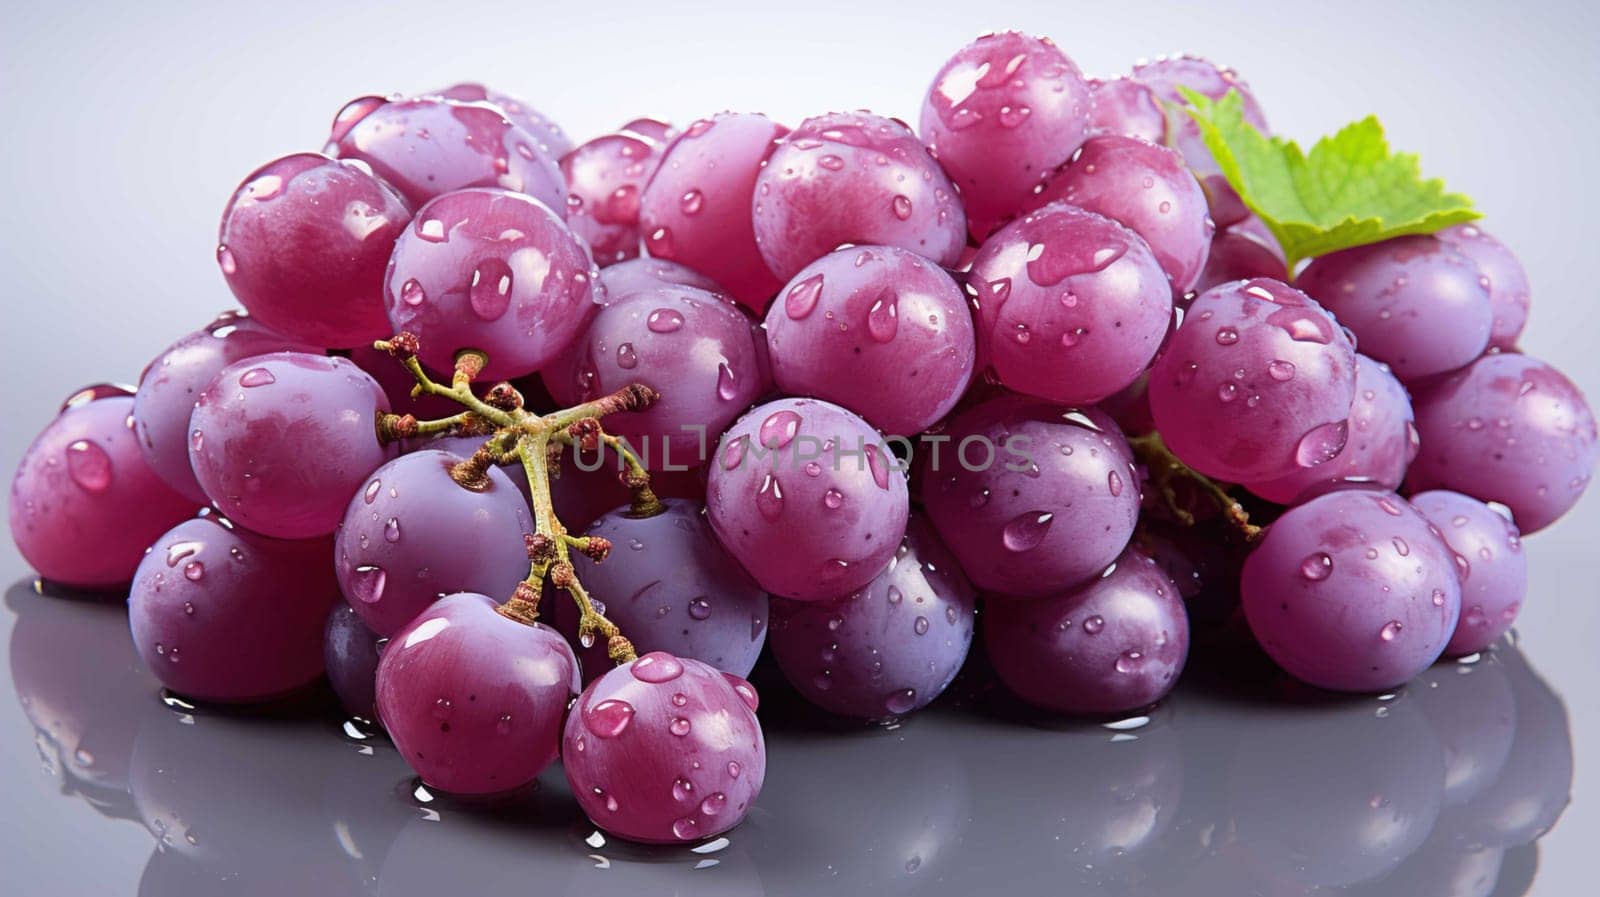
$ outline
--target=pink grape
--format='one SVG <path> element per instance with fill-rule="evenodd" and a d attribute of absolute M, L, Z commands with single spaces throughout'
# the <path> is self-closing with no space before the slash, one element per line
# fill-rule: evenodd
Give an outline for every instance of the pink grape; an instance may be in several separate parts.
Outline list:
<path fill-rule="evenodd" d="M 768 597 L 721 546 L 706 519 L 701 502 L 668 498 L 660 515 L 637 519 L 625 505 L 602 516 L 583 533 L 608 539 L 613 547 L 609 558 L 598 565 L 583 555 L 573 556 L 574 568 L 592 598 L 603 603 L 605 615 L 622 630 L 639 652 L 665 651 L 681 658 L 691 658 L 738 676 L 748 675 L 760 653 L 768 628 Z M 549 588 L 544 599 L 546 616 L 577 648 L 587 682 L 599 677 L 611 666 L 603 640 L 584 648 L 579 640 L 576 603 L 564 592 Z"/>
<path fill-rule="evenodd" d="M 520 127 L 533 137 L 540 152 L 552 159 L 558 159 L 573 151 L 573 142 L 555 121 L 514 96 L 496 91 L 484 85 L 470 82 L 463 82 L 433 93 L 448 99 L 464 102 L 487 102 L 499 108 L 512 123 Z"/>
<path fill-rule="evenodd" d="M 284 540 L 258 535 L 213 514 L 183 522 L 155 541 L 139 566 L 129 597 L 129 620 L 135 644 L 146 667 L 170 689 L 188 698 L 231 703 L 248 703 L 278 697 L 316 680 L 324 671 L 323 634 L 329 610 L 338 599 L 330 539 Z"/>
<path fill-rule="evenodd" d="M 1574 506 L 1591 479 L 1600 450 L 1594 415 L 1577 385 L 1543 361 L 1516 354 L 1491 354 L 1419 391 L 1414 400 L 1421 449 L 1408 474 L 1408 489 L 1415 491 L 1444 488 L 1508 506 L 1523 535 L 1542 530 Z"/>
<path fill-rule="evenodd" d="M 966 220 L 949 179 L 906 125 L 898 121 L 864 112 L 834 113 L 806 119 L 778 145 L 757 176 L 753 210 L 755 240 L 768 267 L 780 279 L 789 280 L 812 261 L 847 242 L 898 246 L 945 266 L 955 265 L 966 242 Z"/>
<path fill-rule="evenodd" d="M 452 479 L 450 470 L 463 456 L 429 448 L 401 456 L 377 468 L 349 500 L 335 543 L 340 590 L 365 623 L 381 636 L 392 636 L 442 595 L 468 590 L 508 599 L 518 582 L 527 576 L 529 563 L 523 536 L 536 530 L 524 495 L 502 469 L 490 467 L 484 490 L 469 489 Z"/>
<path fill-rule="evenodd" d="M 867 586 L 830 601 L 802 602 L 779 598 L 774 601 L 770 639 L 773 655 L 789 681 L 808 701 L 832 713 L 871 720 L 901 717 L 927 705 L 942 693 L 962 667 L 972 639 L 976 594 L 954 558 L 922 515 L 910 517 L 904 539 L 888 566 Z"/>
<path fill-rule="evenodd" d="M 1254 279 L 1223 284 L 1198 297 L 1150 370 L 1149 399 L 1155 422 L 1167 444 L 1184 463 L 1209 476 L 1232 482 L 1259 482 L 1290 475 L 1300 468 L 1314 467 L 1335 457 L 1348 439 L 1348 419 L 1355 395 L 1356 352 L 1331 315 L 1305 294 L 1276 280 Z"/>
<path fill-rule="evenodd" d="M 724 293 L 722 289 L 714 280 L 684 265 L 664 259 L 642 257 L 623 261 L 601 269 L 600 281 L 609 300 L 618 300 L 632 293 L 654 289 L 661 286 L 686 286 L 715 293 Z"/>
<path fill-rule="evenodd" d="M 960 287 L 934 263 L 910 251 L 896 247 L 868 246 L 839 249 L 818 259 L 798 272 L 767 312 L 765 327 L 774 379 L 783 392 L 826 399 L 850 408 L 876 427 L 891 434 L 918 434 L 950 412 L 972 376 L 975 354 L 973 322 Z"/>
<path fill-rule="evenodd" d="M 1105 135 L 1088 138 L 1064 165 L 1051 175 L 1039 194 L 1036 207 L 1058 200 L 1113 219 L 1143 237 L 1165 273 L 1176 296 L 1192 290 L 1203 272 L 1214 230 L 1203 191 L 1177 151 L 1133 137 Z"/>
<path fill-rule="evenodd" d="M 1231 281 L 1259 278 L 1287 281 L 1288 277 L 1282 253 L 1269 232 L 1254 218 L 1217 230 L 1212 239 L 1204 268 L 1193 290 L 1202 293 Z"/>
<path fill-rule="evenodd" d="M 641 195 L 640 226 L 649 255 L 683 264 L 719 283 L 739 301 L 760 314 L 782 282 L 769 271 L 757 245 L 751 214 L 759 168 L 788 129 L 762 115 L 751 113 L 724 113 L 694 122 L 668 146 L 655 173 Z"/>
<path fill-rule="evenodd" d="M 739 824 L 760 792 L 766 767 L 765 742 L 755 711 L 759 699 L 750 683 L 696 660 L 653 651 L 596 679 L 584 691 L 567 718 L 563 738 L 563 766 L 573 794 L 589 818 L 604 831 L 641 843 L 672 844 L 709 839 Z"/>
<path fill-rule="evenodd" d="M 832 403 L 810 399 L 781 399 L 756 407 L 725 432 L 710 467 L 707 502 L 709 519 L 722 543 L 763 588 L 777 596 L 806 600 L 829 599 L 867 585 L 891 559 L 903 536 L 909 508 L 906 482 L 878 433 L 858 416 Z"/>
<path fill-rule="evenodd" d="M 1165 113 L 1160 102 L 1148 85 L 1123 75 L 1105 79 L 1089 78 L 1087 82 L 1091 92 L 1093 107 L 1090 118 L 1090 130 L 1092 134 L 1112 134 L 1138 138 L 1157 144 L 1165 145 L 1168 128 Z"/>
<path fill-rule="evenodd" d="M 376 720 L 375 702 L 376 671 L 380 656 L 380 637 L 367 626 L 351 606 L 343 601 L 337 601 L 329 613 L 324 630 L 323 653 L 327 678 L 343 709 L 351 715 L 370 721 Z"/>
<path fill-rule="evenodd" d="M 1409 394 L 1386 367 L 1358 353 L 1355 397 L 1348 420 L 1348 435 L 1344 446 L 1334 458 L 1312 467 L 1297 467 L 1287 475 L 1266 482 L 1244 484 L 1252 493 L 1280 504 L 1293 504 L 1322 493 L 1343 482 L 1362 482 L 1375 484 L 1391 490 L 1399 488 L 1409 465 L 1420 447 Z"/>
<path fill-rule="evenodd" d="M 494 187 L 529 195 L 564 218 L 566 187 L 556 159 L 540 150 L 535 137 L 509 120 L 501 108 L 487 102 L 462 102 L 436 97 L 389 100 L 364 96 L 350 102 L 336 116 L 326 151 L 339 158 L 362 161 L 417 208 L 444 193 L 475 187 Z"/>
<path fill-rule="evenodd" d="M 395 242 L 411 218 L 412 206 L 361 162 L 336 160 L 314 153 L 298 153 L 270 162 L 248 175 L 224 209 L 218 237 L 217 262 L 229 286 L 242 305 L 265 326 L 294 339 L 325 348 L 350 348 L 389 335 L 380 293 L 381 277 Z"/>
<path fill-rule="evenodd" d="M 1249 212 L 1225 178 L 1201 137 L 1199 126 L 1184 110 L 1188 103 L 1178 90 L 1179 85 L 1214 100 L 1219 100 L 1231 90 L 1242 97 L 1244 120 L 1263 134 L 1271 134 L 1262 110 L 1248 84 L 1231 68 L 1219 66 L 1202 58 L 1186 55 L 1177 55 L 1139 64 L 1133 70 L 1133 79 L 1149 86 L 1159 101 L 1166 104 L 1168 129 L 1167 144 L 1179 150 L 1205 186 L 1211 202 L 1213 217 L 1219 227 L 1226 227 L 1247 216 Z"/>
<path fill-rule="evenodd" d="M 1242 605 L 1247 622 L 1266 653 L 1293 677 L 1326 690 L 1374 693 L 1396 687 L 1416 676 L 1440 656 L 1455 629 L 1461 610 L 1461 591 L 1453 553 L 1427 518 L 1398 496 L 1386 491 L 1354 489 L 1329 493 L 1293 508 L 1274 521 L 1244 563 L 1241 582 Z"/>
<path fill-rule="evenodd" d="M 706 462 L 711 442 L 743 411 L 768 391 L 771 379 L 765 339 L 749 313 L 728 298 L 691 287 L 663 286 L 606 303 L 585 330 L 545 368 L 544 381 L 560 404 L 571 405 L 593 400 L 633 383 L 641 383 L 660 392 L 660 399 L 647 410 L 607 417 L 606 431 L 626 438 L 651 469 L 694 467 Z"/>
<path fill-rule="evenodd" d="M 1172 295 L 1169 280 L 1147 244 L 1135 232 L 1109 218 L 1062 203 L 1052 203 L 995 232 L 986 240 L 974 261 L 967 281 L 976 305 L 979 354 L 1002 384 L 1014 390 L 1069 404 L 1096 402 L 1128 386 L 1142 373 L 1156 353 L 1172 322 Z"/>
<path fill-rule="evenodd" d="M 21 557 L 47 580 L 82 588 L 102 588 L 126 583 L 132 576 L 146 547 L 160 534 L 194 512 L 197 503 L 169 487 L 146 460 L 135 434 L 135 399 L 124 387 L 91 387 L 74 394 L 24 451 L 11 483 L 8 524 Z"/>
<path fill-rule="evenodd" d="M 943 431 L 949 442 L 928 449 L 923 500 L 928 516 L 973 583 L 984 591 L 1038 598 L 1065 590 L 1102 572 L 1127 546 L 1139 514 L 1140 484 L 1128 443 L 1111 419 L 1096 409 L 1074 409 L 1023 396 L 1003 395 L 959 412 Z"/>
<path fill-rule="evenodd" d="M 1514 254 L 1495 238 L 1473 223 L 1454 225 L 1433 235 L 1447 243 L 1474 262 L 1487 280 L 1492 316 L 1490 347 L 1513 351 L 1527 321 L 1530 304 L 1530 290 L 1525 270 Z"/>
<path fill-rule="evenodd" d="M 1093 97 L 1078 67 L 1047 38 L 1034 38 L 1015 32 L 984 35 L 956 52 L 936 73 L 922 106 L 919 131 L 925 144 L 959 188 L 973 239 L 983 240 L 994 228 L 1029 208 L 1035 189 L 1049 173 L 1065 162 L 1090 133 Z"/>
<path fill-rule="evenodd" d="M 386 276 L 384 295 L 392 330 L 414 332 L 422 342 L 418 358 L 434 371 L 452 371 L 457 350 L 476 347 L 489 355 L 482 377 L 491 380 L 527 375 L 548 363 L 582 333 L 604 293 L 596 284 L 597 271 L 581 243 L 549 209 L 526 196 L 497 189 L 477 188 L 443 194 L 419 209 L 413 223 L 398 240 Z"/>
<path fill-rule="evenodd" d="M 1100 576 L 1071 589 L 1031 600 L 995 598 L 985 603 L 985 648 L 998 676 L 1008 689 L 1030 704 L 1061 713 L 1106 714 L 1131 712 L 1159 701 L 1173 688 L 1184 666 L 1189 648 L 1189 628 L 1183 600 L 1176 585 L 1153 559 L 1131 548 Z"/>
<path fill-rule="evenodd" d="M 1474 261 L 1442 240 L 1429 236 L 1406 236 L 1341 251 L 1315 259 L 1298 277 L 1299 287 L 1320 302 L 1354 333 L 1362 352 L 1389 365 L 1400 379 L 1407 382 L 1460 368 L 1480 356 L 1488 344 L 1493 315 L 1487 280 Z"/>
<path fill-rule="evenodd" d="M 1511 628 L 1526 596 L 1528 584 L 1527 557 L 1522 548 L 1520 533 L 1514 523 L 1475 498 L 1446 490 L 1433 490 L 1412 495 L 1410 501 L 1440 532 L 1455 556 L 1462 587 L 1462 613 L 1444 653 L 1451 655 L 1465 655 L 1485 650 Z"/>
<path fill-rule="evenodd" d="M 637 257 L 640 253 L 641 235 L 639 228 L 640 194 L 661 160 L 664 141 L 652 140 L 648 134 L 625 131 L 619 133 L 602 135 L 583 144 L 560 158 L 560 167 L 568 185 L 567 206 L 568 224 L 590 247 L 598 263 L 603 266 Z M 676 135 L 663 123 L 653 122 L 661 128 L 665 141 Z"/>
<path fill-rule="evenodd" d="M 474 795 L 506 792 L 525 786 L 558 757 L 563 713 L 580 684 L 577 659 L 560 635 L 544 624 L 525 625 L 498 614 L 495 600 L 478 593 L 454 593 L 438 600 L 389 641 L 382 653 L 377 672 L 377 711 L 397 750 L 428 785 L 453 794 Z"/>
<path fill-rule="evenodd" d="M 150 466 L 163 481 L 197 505 L 207 502 L 188 460 L 189 423 L 197 397 L 222 368 L 239 360 L 272 352 L 293 351 L 320 354 L 319 347 L 276 334 L 248 315 L 229 311 L 222 314 L 205 327 L 181 338 L 152 360 L 141 376 L 133 410 L 139 446 Z"/>
<path fill-rule="evenodd" d="M 375 430 L 376 415 L 390 409 L 379 385 L 347 359 L 292 352 L 280 352 L 244 359 L 222 369 L 199 396 L 190 423 L 189 458 L 199 484 L 211 501 L 235 522 L 264 535 L 294 540 L 332 534 L 349 500 L 374 469 L 397 453 L 394 446 L 379 445 Z"/>

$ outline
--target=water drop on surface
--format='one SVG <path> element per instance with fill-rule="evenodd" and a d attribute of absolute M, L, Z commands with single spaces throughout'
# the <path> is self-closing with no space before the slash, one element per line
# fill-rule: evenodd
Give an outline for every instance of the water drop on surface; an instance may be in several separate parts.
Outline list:
<path fill-rule="evenodd" d="M 842 506 L 844 499 L 843 493 L 836 489 L 829 488 L 823 495 L 823 502 L 826 507 L 830 509 L 837 509 Z"/>
<path fill-rule="evenodd" d="M 183 570 L 185 578 L 190 581 L 197 582 L 203 578 L 205 570 L 204 564 L 198 560 L 189 562 L 185 565 Z"/>
<path fill-rule="evenodd" d="M 891 208 L 895 217 L 903 221 L 910 218 L 913 210 L 911 200 L 906 196 L 897 194 L 891 201 Z"/>
<path fill-rule="evenodd" d="M 907 688 L 891 692 L 886 696 L 884 706 L 889 713 L 898 715 L 911 711 L 916 705 L 917 692 L 913 689 Z"/>
<path fill-rule="evenodd" d="M 69 444 L 66 449 L 66 457 L 69 476 L 76 485 L 89 492 L 98 494 L 105 491 L 112 483 L 112 463 L 110 457 L 100 445 L 91 441 L 79 439 Z"/>
<path fill-rule="evenodd" d="M 712 609 L 708 600 L 703 597 L 696 597 L 689 602 L 688 609 L 688 613 L 693 619 L 700 620 L 706 620 L 711 614 Z"/>
<path fill-rule="evenodd" d="M 1143 653 L 1137 650 L 1129 650 L 1121 653 L 1113 664 L 1117 672 L 1126 673 L 1132 673 L 1141 667 L 1143 662 Z"/>
<path fill-rule="evenodd" d="M 384 537 L 387 542 L 391 543 L 395 543 L 399 541 L 401 536 L 401 532 L 398 519 L 394 517 L 390 517 L 386 522 L 384 528 Z"/>
<path fill-rule="evenodd" d="M 758 440 L 762 446 L 773 449 L 780 449 L 788 445 L 794 438 L 802 421 L 799 414 L 791 410 L 783 409 L 768 415 L 763 421 L 758 430 Z"/>
<path fill-rule="evenodd" d="M 775 520 L 782 515 L 783 507 L 783 496 L 781 484 L 773 474 L 767 473 L 763 480 L 756 497 L 756 504 L 763 517 L 769 520 Z"/>
<path fill-rule="evenodd" d="M 616 353 L 616 362 L 619 367 L 630 370 L 636 367 L 638 362 L 636 350 L 631 342 L 623 342 L 618 347 Z"/>
<path fill-rule="evenodd" d="M 687 735 L 691 729 L 691 724 L 688 719 L 681 717 L 674 717 L 669 724 L 668 730 L 672 735 L 681 737 Z"/>
<path fill-rule="evenodd" d="M 583 722 L 588 731 L 600 738 L 614 738 L 623 734 L 631 722 L 635 714 L 635 708 L 625 700 L 609 699 L 598 703 L 583 712 Z"/>
<path fill-rule="evenodd" d="M 1089 617 L 1084 621 L 1083 626 L 1084 632 L 1090 635 L 1095 635 L 1101 632 L 1104 627 L 1104 618 L 1097 614 Z"/>
<path fill-rule="evenodd" d="M 1016 552 L 1026 551 L 1035 547 L 1043 540 L 1049 529 L 1054 517 L 1054 513 L 1039 511 L 1026 512 L 1014 518 L 1003 527 L 1002 540 L 1007 549 Z"/>
<path fill-rule="evenodd" d="M 704 205 L 704 195 L 699 189 L 692 189 L 683 194 L 680 201 L 680 208 L 685 215 L 694 215 L 699 213 Z"/>
<path fill-rule="evenodd" d="M 367 486 L 363 494 L 364 502 L 370 505 L 375 501 L 381 489 L 381 480 L 375 478 Z"/>
<path fill-rule="evenodd" d="M 684 316 L 676 310 L 663 308 L 652 311 L 648 317 L 646 323 L 647 328 L 652 332 L 662 334 L 676 332 L 684 325 Z"/>
<path fill-rule="evenodd" d="M 427 297 L 424 289 L 417 279 L 408 279 L 402 286 L 400 296 L 403 303 L 409 306 L 417 306 L 426 301 Z"/>
<path fill-rule="evenodd" d="M 1347 419 L 1315 427 L 1304 435 L 1296 446 L 1296 463 L 1303 468 L 1311 468 L 1335 458 L 1343 449 L 1348 439 L 1349 426 Z"/>
<path fill-rule="evenodd" d="M 352 590 L 359 601 L 370 604 L 381 600 L 386 583 L 386 573 L 382 567 L 374 565 L 363 565 L 355 568 L 352 574 Z"/>
<path fill-rule="evenodd" d="M 1382 627 L 1379 634 L 1382 641 L 1392 641 L 1399 635 L 1403 628 L 1403 626 L 1399 621 L 1391 620 Z"/>
<path fill-rule="evenodd" d="M 1333 565 L 1331 557 L 1323 552 L 1318 552 L 1306 557 L 1300 565 L 1300 572 L 1303 578 L 1312 581 L 1319 581 L 1327 579 L 1332 571 Z"/>

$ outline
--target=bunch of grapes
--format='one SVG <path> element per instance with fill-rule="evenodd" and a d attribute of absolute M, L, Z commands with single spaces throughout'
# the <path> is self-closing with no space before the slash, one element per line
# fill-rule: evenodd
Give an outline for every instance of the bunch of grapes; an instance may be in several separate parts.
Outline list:
<path fill-rule="evenodd" d="M 524 102 L 471 83 L 413 97 L 361 97 L 338 112 L 323 152 L 287 155 L 247 175 L 224 208 L 216 262 L 240 305 L 157 355 L 134 388 L 94 385 L 73 395 L 30 447 L 13 480 L 9 521 L 20 551 L 45 579 L 97 590 L 127 585 L 131 638 L 147 666 L 176 695 L 225 705 L 274 700 L 326 678 L 349 712 L 380 725 L 427 785 L 457 795 L 516 793 L 558 758 L 581 806 L 599 828 L 634 841 L 671 844 L 710 838 L 739 823 L 760 793 L 767 761 L 750 673 L 765 645 L 796 692 L 829 713 L 873 722 L 903 718 L 937 698 L 962 668 L 977 630 L 1000 682 L 1027 703 L 1061 714 L 1124 715 L 1159 702 L 1175 685 L 1199 636 L 1249 637 L 1288 674 L 1323 689 L 1377 693 L 1416 677 L 1440 657 L 1484 651 L 1512 626 L 1527 588 L 1520 536 L 1547 527 L 1578 501 L 1597 458 L 1596 421 L 1574 383 L 1517 348 L 1528 310 L 1528 282 L 1512 253 L 1473 223 L 1328 252 L 1298 271 L 1222 169 L 1183 106 L 1193 95 L 1242 97 L 1246 120 L 1265 133 L 1266 119 L 1238 74 L 1194 57 L 1162 58 L 1114 80 L 1090 79 L 1051 41 L 1004 32 L 969 43 L 936 71 L 917 126 L 867 112 L 819 114 L 790 129 L 758 113 L 722 113 L 678 128 L 645 118 L 578 146 Z"/>

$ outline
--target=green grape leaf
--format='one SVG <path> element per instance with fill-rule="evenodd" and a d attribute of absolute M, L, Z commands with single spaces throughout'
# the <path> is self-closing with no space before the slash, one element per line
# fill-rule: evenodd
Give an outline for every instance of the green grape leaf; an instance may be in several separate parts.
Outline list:
<path fill-rule="evenodd" d="M 1202 138 L 1231 186 L 1259 217 L 1283 247 L 1291 274 L 1301 260 L 1409 234 L 1426 234 L 1481 217 L 1467 196 L 1447 192 L 1441 179 L 1423 179 L 1417 155 L 1391 151 L 1380 123 L 1372 115 L 1318 140 L 1306 154 L 1294 141 L 1263 135 L 1244 119 L 1242 96 L 1231 90 L 1216 102 L 1188 88 L 1178 88 L 1189 105 L 1183 108 L 1199 126 Z"/>

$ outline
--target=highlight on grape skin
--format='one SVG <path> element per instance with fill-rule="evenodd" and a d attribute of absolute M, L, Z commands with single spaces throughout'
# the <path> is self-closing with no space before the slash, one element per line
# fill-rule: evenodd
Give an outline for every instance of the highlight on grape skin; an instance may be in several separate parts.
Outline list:
<path fill-rule="evenodd" d="M 386 735 L 423 788 L 475 806 L 520 806 L 536 789 L 620 840 L 702 851 L 756 810 L 769 774 L 764 728 L 797 708 L 835 727 L 885 727 L 965 701 L 1033 722 L 1040 742 L 1114 729 L 1063 776 L 1054 752 L 1003 745 L 983 761 L 1007 769 L 988 801 L 1044 805 L 1042 850 L 1097 876 L 1190 832 L 1176 808 L 1187 784 L 1167 727 L 1124 733 L 1190 698 L 1174 688 L 1258 687 L 1276 703 L 1219 758 L 1237 819 L 1205 828 L 1206 854 L 1287 887 L 1428 879 L 1461 852 L 1429 831 L 1457 831 L 1484 855 L 1529 842 L 1556 820 L 1572 763 L 1563 728 L 1560 703 L 1505 645 L 1531 594 L 1526 538 L 1553 526 L 1581 500 L 1600 454 L 1595 418 L 1578 384 L 1532 354 L 1530 271 L 1463 206 L 1380 174 L 1399 154 L 1371 142 L 1348 155 L 1349 173 L 1420 209 L 1323 208 L 1317 221 L 1266 187 L 1247 136 L 1269 135 L 1264 108 L 1239 72 L 1194 55 L 1168 56 L 1090 77 L 1051 39 L 1004 31 L 930 58 L 916 130 L 886 110 L 819 114 L 790 129 L 758 111 L 723 112 L 679 126 L 623 111 L 614 130 L 575 138 L 524 99 L 472 81 L 417 95 L 361 96 L 338 111 L 323 151 L 286 154 L 212 190 L 224 204 L 214 264 L 243 311 L 178 326 L 132 388 L 99 383 L 74 394 L 25 451 L 12 482 L 10 528 L 22 556 L 49 584 L 127 596 L 128 650 L 167 689 L 167 701 L 221 717 L 245 706 L 336 699 L 363 741 Z M 853 799 L 917 816 L 903 873 L 955 842 L 970 808 L 936 788 L 955 760 L 924 756 L 858 785 Z M 1262 808 L 1306 780 L 1304 745 L 1353 733 L 1358 746 L 1309 780 L 1323 818 L 1264 828 Z M 1315 690 L 1379 695 L 1383 708 L 1304 728 L 1292 706 Z M 189 821 L 162 801 L 163 772 L 148 755 L 132 786 L 151 825 Z M 900 737 L 833 740 L 811 745 L 874 772 Z M 1082 787 L 1119 806 L 1103 820 L 1061 819 L 1052 799 Z M 775 764 L 767 799 L 801 794 L 835 816 L 840 805 Z M 746 675 L 804 700 L 762 705 Z M 78 720 L 41 703 L 31 714 L 63 734 Z M 1248 135 L 1222 129 L 1206 100 L 1235 109 Z M 903 844 L 839 845 L 901 864 Z M 559 761 L 567 789 L 534 786 Z M 1261 657 L 1240 673 L 1218 657 Z M 959 871 L 988 870 L 974 848 Z"/>

